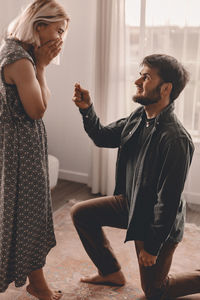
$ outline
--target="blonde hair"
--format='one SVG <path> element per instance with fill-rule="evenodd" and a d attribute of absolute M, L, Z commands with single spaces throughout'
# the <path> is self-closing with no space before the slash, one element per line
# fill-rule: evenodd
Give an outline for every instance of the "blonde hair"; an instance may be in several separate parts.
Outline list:
<path fill-rule="evenodd" d="M 69 23 L 69 19 L 63 7 L 58 3 L 54 0 L 35 0 L 33 3 L 28 5 L 26 9 L 22 11 L 22 13 L 9 24 L 7 32 L 7 37 L 16 39 L 29 44 L 35 44 L 40 47 L 40 42 L 38 34 L 36 28 L 39 24 L 48 24 L 53 23 L 59 21 L 65 20 Z"/>

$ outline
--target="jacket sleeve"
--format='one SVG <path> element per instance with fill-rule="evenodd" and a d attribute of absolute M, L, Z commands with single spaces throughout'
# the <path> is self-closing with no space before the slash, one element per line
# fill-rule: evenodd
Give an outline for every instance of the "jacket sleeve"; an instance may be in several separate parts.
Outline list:
<path fill-rule="evenodd" d="M 80 113 L 82 114 L 84 127 L 89 137 L 92 139 L 96 146 L 100 147 L 111 148 L 115 148 L 120 146 L 121 140 L 121 133 L 126 123 L 126 118 L 118 120 L 117 122 L 114 122 L 106 126 L 102 125 L 94 110 L 93 104 L 87 109 L 80 109 Z"/>
<path fill-rule="evenodd" d="M 168 143 L 168 144 L 162 154 L 161 161 L 161 170 L 157 185 L 157 201 L 154 207 L 153 216 L 153 220 L 149 228 L 145 238 L 144 245 L 144 249 L 149 253 L 153 255 L 157 255 L 161 247 L 163 242 L 167 239 L 171 231 L 175 221 L 180 202 L 181 196 L 186 178 L 191 162 L 194 149 L 191 141 L 186 138 L 178 138 Z"/>

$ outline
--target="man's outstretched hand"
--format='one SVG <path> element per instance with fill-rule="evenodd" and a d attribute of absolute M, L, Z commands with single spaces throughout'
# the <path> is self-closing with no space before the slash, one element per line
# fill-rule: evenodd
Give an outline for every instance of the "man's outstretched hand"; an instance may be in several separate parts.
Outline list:
<path fill-rule="evenodd" d="M 74 89 L 74 94 L 72 99 L 75 103 L 80 109 L 85 109 L 89 108 L 89 107 L 92 103 L 91 99 L 90 98 L 89 91 L 82 88 L 79 83 L 76 83 Z"/>

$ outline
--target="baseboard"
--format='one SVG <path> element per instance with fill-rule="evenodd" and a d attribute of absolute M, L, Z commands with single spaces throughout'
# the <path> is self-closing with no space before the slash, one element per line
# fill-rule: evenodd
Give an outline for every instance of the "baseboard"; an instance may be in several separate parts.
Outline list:
<path fill-rule="evenodd" d="M 187 203 L 196 204 L 198 204 L 199 206 L 200 202 L 200 194 L 198 193 L 196 193 L 184 191 L 183 194 L 184 197 Z"/>
<path fill-rule="evenodd" d="M 59 178 L 62 179 L 68 180 L 76 182 L 83 183 L 87 184 L 88 182 L 88 175 L 87 173 L 83 173 L 77 172 L 66 170 L 60 169 L 59 172 Z"/>

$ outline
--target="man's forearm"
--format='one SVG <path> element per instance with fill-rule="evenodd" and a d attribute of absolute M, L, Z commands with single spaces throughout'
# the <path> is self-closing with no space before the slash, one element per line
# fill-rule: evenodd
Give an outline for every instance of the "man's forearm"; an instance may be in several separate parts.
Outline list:
<path fill-rule="evenodd" d="M 118 122 L 114 122 L 106 126 L 103 126 L 100 121 L 99 117 L 95 113 L 93 105 L 92 105 L 87 109 L 83 110 L 81 109 L 80 111 L 83 117 L 84 128 L 89 136 L 98 147 L 111 148 L 116 148 L 120 146 L 121 140 L 121 132 L 124 127 L 125 121 L 124 119 L 119 120 Z"/>

